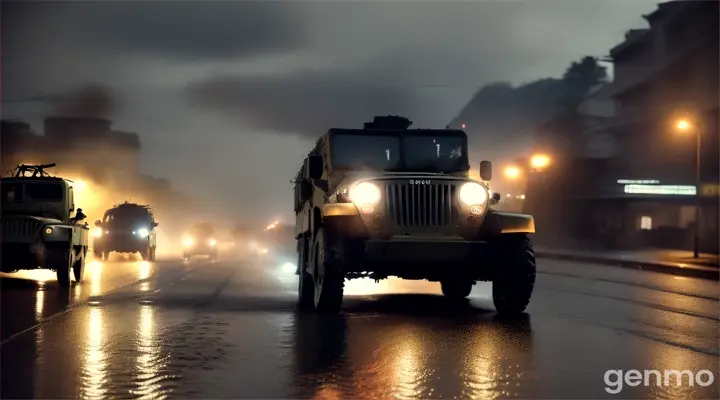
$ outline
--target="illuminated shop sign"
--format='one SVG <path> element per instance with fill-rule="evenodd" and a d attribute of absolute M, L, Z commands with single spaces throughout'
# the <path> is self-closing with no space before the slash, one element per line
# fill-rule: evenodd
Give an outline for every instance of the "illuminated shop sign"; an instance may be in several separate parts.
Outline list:
<path fill-rule="evenodd" d="M 624 187 L 624 192 L 628 194 L 638 194 L 661 195 L 681 195 L 692 196 L 696 195 L 696 186 L 678 185 L 634 184 L 626 184 Z"/>
<path fill-rule="evenodd" d="M 637 185 L 637 184 L 641 185 L 652 184 L 658 184 L 661 182 L 658 180 L 635 180 L 621 179 L 617 181 L 618 184 L 633 185 L 633 184 Z"/>

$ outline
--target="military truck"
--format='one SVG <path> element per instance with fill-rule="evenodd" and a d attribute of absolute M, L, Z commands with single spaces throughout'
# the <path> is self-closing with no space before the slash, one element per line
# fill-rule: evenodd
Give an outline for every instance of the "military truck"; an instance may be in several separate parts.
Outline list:
<path fill-rule="evenodd" d="M 536 270 L 533 246 L 529 235 L 535 232 L 534 219 L 529 215 L 496 211 L 492 208 L 500 201 L 500 194 L 491 192 L 492 164 L 484 160 L 479 165 L 480 180 L 471 179 L 466 132 L 454 129 L 408 129 L 413 123 L 403 116 L 376 117 L 362 129 L 331 129 L 319 138 L 297 174 L 294 186 L 299 285 L 298 290 L 300 308 L 324 312 L 337 312 L 341 306 L 345 279 L 368 277 L 377 280 L 393 277 L 440 282 L 442 292 L 446 297 L 457 300 L 466 298 L 477 281 L 492 281 L 493 301 L 498 312 L 510 314 L 523 312 L 529 303 L 534 286 Z"/>
<path fill-rule="evenodd" d="M 4 272 L 13 272 L 32 269 L 49 269 L 56 272 L 58 284 L 62 287 L 69 287 L 71 283 L 71 270 L 76 282 L 82 282 L 88 246 L 88 224 L 80 222 L 87 218 L 74 202 L 73 181 L 52 176 L 45 170 L 56 166 L 54 164 L 32 165 L 21 164 L 16 167 L 12 176 L 2 178 L 0 186 L 2 194 L 1 229 L 2 252 L 0 270 Z"/>
<path fill-rule="evenodd" d="M 201 255 L 205 255 L 213 260 L 217 258 L 218 252 L 217 240 L 215 237 L 215 229 L 213 225 L 207 222 L 199 222 L 192 226 L 188 233 L 183 237 L 183 258 L 186 260 L 190 260 L 192 256 Z"/>
<path fill-rule="evenodd" d="M 93 233 L 93 251 L 96 258 L 107 260 L 111 252 L 124 253 L 139 253 L 144 261 L 154 261 L 156 256 L 157 238 L 156 227 L 160 225 L 156 220 L 151 208 L 147 205 L 126 202 L 115 205 L 104 213 L 103 219 L 95 222 L 96 227 Z"/>

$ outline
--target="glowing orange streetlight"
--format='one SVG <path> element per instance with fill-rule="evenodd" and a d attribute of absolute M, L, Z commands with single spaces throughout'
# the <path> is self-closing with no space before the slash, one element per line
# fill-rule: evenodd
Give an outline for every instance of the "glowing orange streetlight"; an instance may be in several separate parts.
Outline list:
<path fill-rule="evenodd" d="M 517 179 L 520 175 L 521 171 L 518 167 L 510 166 L 505 169 L 504 172 L 505 177 L 511 180 L 513 180 Z"/>
<path fill-rule="evenodd" d="M 550 165 L 551 160 L 549 156 L 542 154 L 536 154 L 531 157 L 530 162 L 531 167 L 535 169 L 541 169 L 545 168 Z"/>
<path fill-rule="evenodd" d="M 677 121 L 675 125 L 676 129 L 682 132 L 686 132 L 692 129 L 692 124 L 686 119 L 681 119 Z"/>
<path fill-rule="evenodd" d="M 699 257 L 700 213 L 701 205 L 700 188 L 702 183 L 701 178 L 701 130 L 699 124 L 684 118 L 682 118 L 675 121 L 675 128 L 681 132 L 688 132 L 693 131 L 696 137 L 696 155 L 695 159 L 696 179 L 696 194 L 695 219 L 694 242 L 694 259 Z"/>

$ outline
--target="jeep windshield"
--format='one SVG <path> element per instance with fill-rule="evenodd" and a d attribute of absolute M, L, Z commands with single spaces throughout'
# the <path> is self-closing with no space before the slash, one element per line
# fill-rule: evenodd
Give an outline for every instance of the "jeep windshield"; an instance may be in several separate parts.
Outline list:
<path fill-rule="evenodd" d="M 466 170 L 468 166 L 466 147 L 466 140 L 465 136 L 448 134 L 440 130 L 438 135 L 434 136 L 426 133 L 415 135 L 386 133 L 350 134 L 336 134 L 332 136 L 331 155 L 333 166 L 337 168 L 350 170 L 365 169 L 389 171 L 428 172 L 446 173 Z"/>
<path fill-rule="evenodd" d="M 64 187 L 61 183 L 51 182 L 31 182 L 27 183 L 13 182 L 11 183 L 2 183 L 2 201 L 6 203 L 39 202 L 62 202 L 64 197 Z"/>
<path fill-rule="evenodd" d="M 147 211 L 141 208 L 130 208 L 128 209 L 117 209 L 107 212 L 104 219 L 104 223 L 108 225 L 120 228 L 126 228 L 135 227 L 149 229 L 149 217 Z"/>

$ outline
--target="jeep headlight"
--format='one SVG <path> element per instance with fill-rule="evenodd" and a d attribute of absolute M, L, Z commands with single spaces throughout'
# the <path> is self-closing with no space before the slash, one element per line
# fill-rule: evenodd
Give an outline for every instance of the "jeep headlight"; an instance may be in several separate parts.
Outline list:
<path fill-rule="evenodd" d="M 148 229 L 142 228 L 138 230 L 137 233 L 141 238 L 144 238 L 148 236 L 149 234 L 149 233 Z"/>
<path fill-rule="evenodd" d="M 102 236 L 102 228 L 96 227 L 93 231 L 93 236 L 97 238 Z"/>
<path fill-rule="evenodd" d="M 349 195 L 350 199 L 357 205 L 360 206 L 367 205 L 365 204 L 373 205 L 377 204 L 381 198 L 381 193 L 380 188 L 376 185 L 372 183 L 368 182 L 362 182 L 350 188 Z"/>
<path fill-rule="evenodd" d="M 484 186 L 478 183 L 474 182 L 468 182 L 461 187 L 459 193 L 459 197 L 462 202 L 469 206 L 478 205 L 483 205 L 487 200 L 488 195 L 487 191 Z"/>

